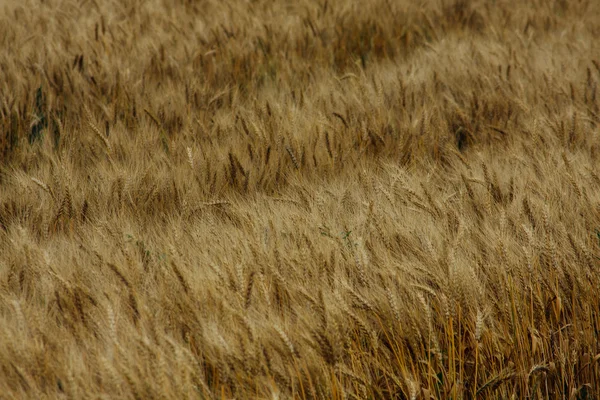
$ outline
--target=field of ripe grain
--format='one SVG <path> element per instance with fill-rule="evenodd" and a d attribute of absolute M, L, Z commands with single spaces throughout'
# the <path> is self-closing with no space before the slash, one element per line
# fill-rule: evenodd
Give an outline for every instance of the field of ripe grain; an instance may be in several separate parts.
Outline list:
<path fill-rule="evenodd" d="M 600 43 L 600 3 L 593 0 L 227 0 L 0 0 L 0 399 L 592 399 L 600 397 Z"/>

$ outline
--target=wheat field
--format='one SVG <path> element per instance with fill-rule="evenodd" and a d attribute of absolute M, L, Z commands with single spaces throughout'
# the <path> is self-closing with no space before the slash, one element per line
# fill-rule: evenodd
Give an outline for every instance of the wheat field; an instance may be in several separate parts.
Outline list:
<path fill-rule="evenodd" d="M 592 399 L 600 397 L 600 72 L 600 3 L 594 0 L 370 0 L 105 0 L 2 0 L 0 11 L 0 399 Z"/>

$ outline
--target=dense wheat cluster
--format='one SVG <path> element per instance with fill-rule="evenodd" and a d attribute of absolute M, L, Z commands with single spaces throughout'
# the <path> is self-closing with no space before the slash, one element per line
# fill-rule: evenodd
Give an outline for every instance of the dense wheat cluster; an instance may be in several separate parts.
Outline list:
<path fill-rule="evenodd" d="M 0 398 L 269 399 L 471 399 L 546 398 L 591 399 L 600 396 L 600 105 L 600 4 L 593 0 L 397 0 L 130 0 L 1 1 L 0 5 Z"/>

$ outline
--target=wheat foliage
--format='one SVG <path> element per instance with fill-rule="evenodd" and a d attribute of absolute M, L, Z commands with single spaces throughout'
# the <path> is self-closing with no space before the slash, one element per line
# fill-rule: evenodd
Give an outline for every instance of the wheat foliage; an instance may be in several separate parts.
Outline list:
<path fill-rule="evenodd" d="M 596 1 L 371 0 L 227 1 L 3 1 L 0 16 L 0 398 L 196 398 L 209 399 L 280 398 L 321 399 L 597 398 L 600 385 L 600 273 L 600 108 L 599 7 Z"/>

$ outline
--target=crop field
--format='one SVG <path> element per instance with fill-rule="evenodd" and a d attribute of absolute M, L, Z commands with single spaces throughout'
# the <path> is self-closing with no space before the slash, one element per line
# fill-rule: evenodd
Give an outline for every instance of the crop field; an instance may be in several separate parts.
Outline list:
<path fill-rule="evenodd" d="M 0 0 L 0 399 L 597 399 L 600 395 L 600 5 L 596 0 L 130 0 Z"/>

